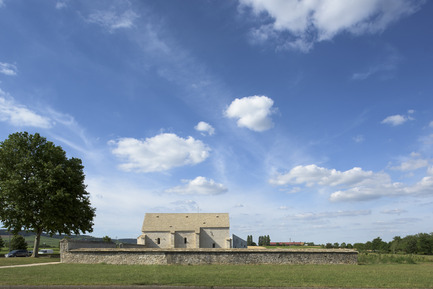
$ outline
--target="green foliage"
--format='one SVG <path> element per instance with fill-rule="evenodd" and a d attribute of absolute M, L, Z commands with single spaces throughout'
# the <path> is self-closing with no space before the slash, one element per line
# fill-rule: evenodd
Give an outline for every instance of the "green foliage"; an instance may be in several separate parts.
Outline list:
<path fill-rule="evenodd" d="M 270 236 L 268 235 L 264 235 L 266 236 L 259 236 L 258 241 L 258 245 L 261 246 L 269 246 L 270 244 Z"/>
<path fill-rule="evenodd" d="M 253 240 L 253 236 L 252 235 L 248 235 L 247 238 L 247 246 L 256 246 L 256 245 Z"/>
<path fill-rule="evenodd" d="M 404 255 L 386 254 L 366 253 L 362 253 L 358 255 L 358 263 L 361 265 L 382 264 L 416 264 L 416 262 L 414 256 L 410 255 Z"/>
<path fill-rule="evenodd" d="M 112 240 L 109 236 L 105 236 L 102 238 L 103 242 L 110 243 L 112 242 Z"/>
<path fill-rule="evenodd" d="M 5 247 L 5 243 L 1 236 L 0 237 L 0 249 L 3 247 Z"/>
<path fill-rule="evenodd" d="M 19 235 L 14 235 L 10 243 L 11 249 L 12 250 L 27 250 L 28 245 L 23 236 Z"/>
<path fill-rule="evenodd" d="M 91 207 L 88 193 L 84 181 L 83 167 L 80 159 L 74 158 L 68 159 L 65 152 L 60 146 L 56 146 L 38 134 L 31 135 L 26 132 L 10 134 L 9 138 L 0 143 L 0 204 L 0 219 L 4 226 L 16 233 L 21 230 L 32 231 L 36 234 L 34 251 L 37 255 L 40 235 L 44 232 L 51 234 L 68 234 L 92 231 L 93 221 L 95 214 L 95 209 Z"/>

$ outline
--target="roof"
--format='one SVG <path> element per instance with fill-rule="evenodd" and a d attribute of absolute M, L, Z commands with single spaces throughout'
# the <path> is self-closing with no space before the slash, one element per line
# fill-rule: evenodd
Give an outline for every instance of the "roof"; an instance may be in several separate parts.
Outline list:
<path fill-rule="evenodd" d="M 229 213 L 146 213 L 143 223 L 142 232 L 159 231 L 193 231 L 200 232 L 200 228 L 230 228 L 229 219 Z"/>

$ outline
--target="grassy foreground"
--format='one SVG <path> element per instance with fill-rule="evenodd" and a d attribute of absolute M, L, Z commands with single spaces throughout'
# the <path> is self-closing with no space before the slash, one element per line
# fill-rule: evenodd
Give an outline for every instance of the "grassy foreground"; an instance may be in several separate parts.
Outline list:
<path fill-rule="evenodd" d="M 370 287 L 381 288 L 433 288 L 433 264 L 429 263 L 410 265 L 406 264 L 374 265 L 215 265 L 193 266 L 172 266 L 152 265 L 148 266 L 132 265 L 116 265 L 98 264 L 94 265 L 80 264 L 64 264 L 15 268 L 0 268 L 0 285 L 167 285 L 218 286 L 285 287 L 325 287 L 366 288 Z"/>

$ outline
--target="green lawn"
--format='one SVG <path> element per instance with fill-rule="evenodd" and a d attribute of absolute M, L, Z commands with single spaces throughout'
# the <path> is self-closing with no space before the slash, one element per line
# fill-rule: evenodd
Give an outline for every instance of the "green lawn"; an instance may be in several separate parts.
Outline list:
<path fill-rule="evenodd" d="M 376 265 L 206 265 L 200 266 L 116 265 L 98 264 L 94 265 L 78 264 L 65 264 L 15 268 L 0 268 L 0 285 L 171 285 L 194 286 L 229 286 L 237 287 L 241 286 L 262 287 L 318 287 L 367 288 L 371 287 L 382 288 L 433 288 L 433 263 L 423 263 L 410 265 L 406 264 Z"/>

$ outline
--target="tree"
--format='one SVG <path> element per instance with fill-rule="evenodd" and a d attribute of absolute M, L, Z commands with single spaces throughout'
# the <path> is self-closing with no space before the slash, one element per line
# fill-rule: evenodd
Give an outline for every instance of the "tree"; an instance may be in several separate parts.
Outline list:
<path fill-rule="evenodd" d="M 103 242 L 110 243 L 112 243 L 112 239 L 108 236 L 105 236 L 102 238 Z"/>
<path fill-rule="evenodd" d="M 10 246 L 11 246 L 11 250 L 27 250 L 28 245 L 23 236 L 19 235 L 14 235 L 14 237 L 12 238 Z"/>
<path fill-rule="evenodd" d="M 0 249 L 4 247 L 5 247 L 5 243 L 1 236 L 0 237 Z"/>
<path fill-rule="evenodd" d="M 417 239 L 417 245 L 418 253 L 428 255 L 433 253 L 433 235 L 425 233 L 420 233 L 416 235 Z"/>
<path fill-rule="evenodd" d="M 0 220 L 6 228 L 16 234 L 21 230 L 31 231 L 35 233 L 34 249 L 32 257 L 37 257 L 42 231 L 52 235 L 56 233 L 65 234 L 91 232 L 96 209 L 91 207 L 89 197 L 84 180 L 83 166 L 81 160 L 77 158 L 67 158 L 64 150 L 37 134 L 32 135 L 25 132 L 12 134 L 0 144 Z"/>

